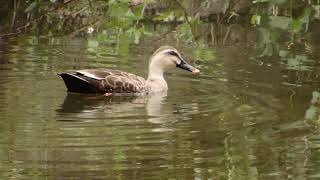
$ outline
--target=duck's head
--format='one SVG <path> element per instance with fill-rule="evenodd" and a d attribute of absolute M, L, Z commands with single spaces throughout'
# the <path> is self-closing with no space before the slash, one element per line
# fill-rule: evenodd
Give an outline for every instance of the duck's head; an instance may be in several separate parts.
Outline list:
<path fill-rule="evenodd" d="M 157 68 L 164 71 L 171 69 L 175 67 L 176 67 L 189 71 L 193 73 L 198 73 L 201 71 L 187 63 L 178 51 L 174 48 L 170 46 L 162 46 L 154 52 L 154 53 L 150 60 L 149 64 L 149 68 Z"/>

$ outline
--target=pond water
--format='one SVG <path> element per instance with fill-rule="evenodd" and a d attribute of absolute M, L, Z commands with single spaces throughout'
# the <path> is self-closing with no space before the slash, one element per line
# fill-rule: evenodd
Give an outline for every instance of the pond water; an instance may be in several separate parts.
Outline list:
<path fill-rule="evenodd" d="M 140 44 L 122 48 L 114 44 L 98 44 L 91 39 L 41 37 L 22 36 L 0 41 L 0 179 L 16 178 L 29 179 L 286 179 L 290 178 L 299 179 L 320 178 L 320 146 L 317 86 L 301 84 L 297 77 L 296 84 L 287 82 L 292 77 L 277 63 L 263 63 L 251 58 L 252 49 L 243 47 L 208 48 L 208 52 L 214 54 L 211 59 L 204 61 L 193 61 L 193 47 L 181 45 L 174 41 L 149 39 L 143 40 Z M 201 69 L 202 73 L 196 76 L 177 69 L 168 72 L 166 76 L 169 87 L 168 93 L 147 97 L 103 97 L 74 94 L 68 94 L 63 82 L 55 73 L 67 70 L 102 67 L 124 70 L 146 77 L 148 57 L 160 45 L 174 45 L 189 58 L 189 62 Z"/>

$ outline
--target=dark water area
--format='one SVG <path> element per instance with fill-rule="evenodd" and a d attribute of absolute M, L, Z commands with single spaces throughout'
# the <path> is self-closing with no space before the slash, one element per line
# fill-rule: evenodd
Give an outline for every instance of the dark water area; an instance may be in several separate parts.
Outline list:
<path fill-rule="evenodd" d="M 211 60 L 201 62 L 193 60 L 193 47 L 181 45 L 174 41 L 157 41 L 145 39 L 138 45 L 131 45 L 126 49 L 113 44 L 98 44 L 91 39 L 20 36 L 15 38 L 0 41 L 0 179 L 180 179 L 320 179 L 320 152 L 318 87 L 313 83 L 300 83 L 297 73 L 290 73 L 278 63 L 262 62 L 251 58 L 254 49 L 237 46 L 207 49 L 215 55 Z M 148 58 L 154 49 L 166 44 L 175 46 L 190 59 L 191 63 L 201 69 L 202 73 L 198 77 L 177 69 L 168 72 L 166 76 L 169 88 L 168 93 L 144 97 L 103 97 L 67 93 L 63 82 L 56 74 L 61 71 L 78 69 L 103 67 L 122 70 L 146 77 Z M 275 58 L 272 62 L 281 61 Z"/>

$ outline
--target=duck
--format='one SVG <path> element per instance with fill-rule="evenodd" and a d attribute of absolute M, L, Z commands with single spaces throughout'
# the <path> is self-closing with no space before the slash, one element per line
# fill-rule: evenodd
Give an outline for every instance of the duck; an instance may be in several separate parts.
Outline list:
<path fill-rule="evenodd" d="M 167 83 L 163 76 L 165 72 L 176 67 L 190 72 L 194 74 L 200 73 L 200 70 L 188 64 L 176 48 L 169 46 L 160 46 L 152 55 L 149 60 L 148 71 L 148 75 L 147 79 L 128 72 L 117 70 L 101 68 L 95 69 L 87 69 L 57 73 L 63 80 L 67 88 L 67 92 L 93 94 L 91 93 L 99 94 L 103 94 L 107 96 L 118 94 L 146 94 L 167 91 L 168 87 Z"/>

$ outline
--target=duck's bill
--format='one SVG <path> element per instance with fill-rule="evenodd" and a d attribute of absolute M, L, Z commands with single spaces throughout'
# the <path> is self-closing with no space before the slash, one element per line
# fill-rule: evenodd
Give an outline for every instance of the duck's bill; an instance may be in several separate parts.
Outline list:
<path fill-rule="evenodd" d="M 200 71 L 200 70 L 192 66 L 185 61 L 181 61 L 180 64 L 178 64 L 175 66 L 185 70 L 189 71 L 193 73 L 199 73 Z"/>

